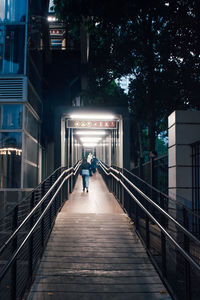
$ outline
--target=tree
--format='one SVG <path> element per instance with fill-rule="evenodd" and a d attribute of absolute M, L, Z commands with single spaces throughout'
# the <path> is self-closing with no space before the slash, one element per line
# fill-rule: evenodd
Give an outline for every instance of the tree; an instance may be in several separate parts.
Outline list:
<path fill-rule="evenodd" d="M 54 0 L 57 15 L 73 28 L 78 28 L 83 22 L 90 35 L 90 56 L 87 74 L 93 90 L 105 90 L 114 79 L 124 75 L 130 74 L 134 75 L 130 85 L 129 104 L 134 125 L 140 147 L 140 156 L 142 151 L 142 134 L 147 127 L 148 135 L 148 151 L 155 151 L 156 138 L 161 131 L 166 128 L 167 116 L 176 108 L 186 109 L 190 107 L 199 108 L 198 97 L 200 90 L 200 39 L 198 30 L 200 5 L 198 0 L 161 0 L 143 1 L 135 0 L 117 1 L 117 6 L 114 0 L 103 0 L 99 3 L 92 0 Z M 105 95 L 101 91 L 102 98 Z"/>

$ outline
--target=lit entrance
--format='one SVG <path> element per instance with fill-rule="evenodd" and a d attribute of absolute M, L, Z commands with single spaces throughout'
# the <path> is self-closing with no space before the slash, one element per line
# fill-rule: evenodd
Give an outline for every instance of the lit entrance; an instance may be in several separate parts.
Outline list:
<path fill-rule="evenodd" d="M 123 120 L 122 115 L 116 114 L 101 113 L 95 114 L 89 113 L 73 113 L 71 114 L 65 115 L 62 117 L 61 144 L 61 148 L 62 166 L 66 165 L 71 166 L 80 158 L 87 157 L 89 153 L 94 154 L 98 159 L 103 161 L 109 165 L 114 165 L 123 166 Z"/>

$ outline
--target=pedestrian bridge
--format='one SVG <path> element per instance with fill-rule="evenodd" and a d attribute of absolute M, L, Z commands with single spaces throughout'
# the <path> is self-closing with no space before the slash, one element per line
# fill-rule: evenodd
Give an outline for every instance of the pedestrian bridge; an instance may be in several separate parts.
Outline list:
<path fill-rule="evenodd" d="M 13 211 L 0 223 L 2 246 L 0 250 L 1 267 L 0 278 L 0 298 L 37 300 L 42 299 L 138 299 L 166 299 L 199 299 L 200 290 L 199 285 L 200 273 L 199 258 L 200 243 L 197 237 L 190 232 L 190 225 L 185 223 L 195 216 L 190 211 L 176 204 L 167 196 L 146 184 L 127 170 L 116 167 L 109 167 L 100 161 L 99 171 L 90 178 L 89 193 L 82 192 L 81 178 L 78 174 L 80 161 L 72 168 L 59 168 L 37 188 Z"/>

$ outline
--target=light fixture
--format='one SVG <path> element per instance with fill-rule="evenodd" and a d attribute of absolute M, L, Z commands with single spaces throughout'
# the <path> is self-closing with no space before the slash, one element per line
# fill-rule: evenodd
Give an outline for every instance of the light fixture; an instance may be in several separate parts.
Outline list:
<path fill-rule="evenodd" d="M 97 146 L 97 143 L 83 143 L 83 146 L 86 147 L 93 147 Z"/>
<path fill-rule="evenodd" d="M 13 151 L 14 152 L 15 152 L 16 155 L 20 156 L 22 152 L 22 150 L 17 148 L 13 148 L 9 147 L 10 148 L 0 148 L 0 155 L 11 155 Z"/>
<path fill-rule="evenodd" d="M 47 19 L 49 22 L 53 22 L 57 21 L 56 17 L 52 16 L 48 16 Z"/>
<path fill-rule="evenodd" d="M 83 142 L 97 142 L 101 140 L 101 137 L 82 137 L 79 139 Z"/>
<path fill-rule="evenodd" d="M 91 130 L 86 131 L 84 130 L 79 130 L 81 131 L 76 131 L 75 134 L 80 135 L 96 135 L 94 136 L 99 135 L 105 135 L 106 133 L 106 131 L 96 130 L 95 131 Z"/>
<path fill-rule="evenodd" d="M 72 119 L 89 120 L 113 120 L 115 117 L 112 115 L 108 115 L 96 114 L 92 115 L 94 114 L 72 114 L 74 115 L 70 115 L 71 120 Z"/>

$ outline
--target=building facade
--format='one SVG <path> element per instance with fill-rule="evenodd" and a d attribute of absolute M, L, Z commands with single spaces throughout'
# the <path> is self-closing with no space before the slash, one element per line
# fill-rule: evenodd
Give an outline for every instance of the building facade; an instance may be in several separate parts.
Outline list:
<path fill-rule="evenodd" d="M 41 169 L 41 159 L 42 153 L 40 128 L 42 119 L 43 99 L 43 81 L 42 77 L 44 64 L 48 51 L 48 27 L 46 15 L 48 11 L 48 1 L 30 0 L 1 0 L 0 3 L 0 162 L 0 202 L 1 212 L 8 209 L 29 191 L 41 181 L 42 174 Z"/>
<path fill-rule="evenodd" d="M 82 82 L 85 75 L 83 65 L 87 63 L 82 54 L 87 35 L 83 33 L 82 42 L 74 41 L 66 25 L 57 21 L 53 12 L 49 11 L 49 0 L 0 0 L 0 6 L 0 214 L 7 212 L 23 198 L 46 177 L 51 174 L 54 170 L 62 165 L 70 166 L 85 153 L 83 147 L 77 148 L 79 141 L 76 135 L 76 130 L 67 127 L 66 122 L 71 112 L 82 112 L 83 104 L 80 100 L 80 93 L 83 88 Z M 118 124 L 116 128 L 107 130 L 106 136 L 102 143 L 95 151 L 98 157 L 108 164 L 115 164 L 129 168 L 129 124 L 127 113 L 121 108 L 107 108 L 102 109 L 115 115 Z M 91 113 L 95 108 L 84 107 L 85 113 Z M 124 126 L 127 128 L 126 135 L 122 134 Z M 96 108 L 96 114 L 103 113 Z"/>

